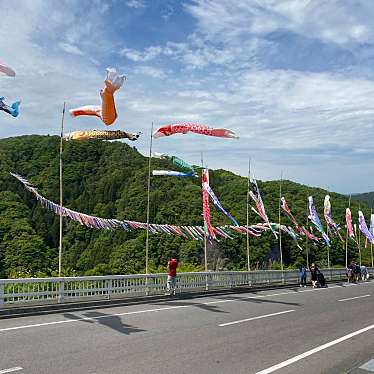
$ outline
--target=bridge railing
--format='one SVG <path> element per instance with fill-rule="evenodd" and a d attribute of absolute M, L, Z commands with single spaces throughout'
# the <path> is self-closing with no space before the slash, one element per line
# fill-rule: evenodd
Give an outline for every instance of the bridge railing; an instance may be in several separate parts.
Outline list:
<path fill-rule="evenodd" d="M 166 292 L 167 274 L 138 274 L 133 275 L 89 276 L 76 277 L 0 279 L 0 307 L 15 305 L 25 303 L 42 304 L 40 303 L 69 302 L 83 300 L 94 300 L 151 295 L 161 295 Z M 298 284 L 298 270 L 292 270 L 265 270 L 263 271 L 231 271 L 178 273 L 177 280 L 177 293 L 230 288 L 244 286 L 277 285 Z M 327 281 L 347 280 L 345 269 L 321 269 Z M 374 268 L 368 268 L 370 273 L 374 275 Z"/>

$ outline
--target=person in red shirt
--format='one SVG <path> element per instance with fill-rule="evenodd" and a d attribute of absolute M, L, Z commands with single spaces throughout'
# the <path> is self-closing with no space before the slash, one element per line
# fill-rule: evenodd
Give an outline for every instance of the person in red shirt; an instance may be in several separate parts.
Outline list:
<path fill-rule="evenodd" d="M 168 294 L 171 295 L 175 295 L 176 293 L 176 278 L 177 272 L 178 262 L 176 258 L 172 257 L 168 262 L 167 267 L 168 278 L 167 279 L 167 286 Z"/>

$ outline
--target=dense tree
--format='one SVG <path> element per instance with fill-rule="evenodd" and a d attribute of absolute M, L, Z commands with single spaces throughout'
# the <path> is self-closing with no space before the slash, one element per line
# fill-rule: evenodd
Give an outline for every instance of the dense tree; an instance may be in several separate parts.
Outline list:
<path fill-rule="evenodd" d="M 28 178 L 49 199 L 59 202 L 59 138 L 54 136 L 23 136 L 0 140 L 0 276 L 55 274 L 58 261 L 58 243 L 59 219 L 37 203 L 31 193 L 27 192 L 19 182 L 9 175 L 10 170 Z M 64 204 L 71 209 L 103 217 L 146 221 L 148 160 L 133 147 L 121 142 L 85 141 L 64 143 Z M 145 231 L 93 230 L 64 219 L 63 266 L 65 275 L 84 274 L 134 273 L 145 271 Z M 199 179 L 153 178 L 151 188 L 150 221 L 156 223 L 172 223 L 184 225 L 201 225 L 201 191 Z M 183 264 L 182 270 L 201 270 L 204 259 L 203 243 L 184 240 L 178 237 L 159 234 L 149 237 L 150 270 L 164 272 L 167 259 L 175 253 Z M 246 223 L 246 204 L 247 180 L 228 171 L 216 170 L 210 172 L 210 184 L 223 204 L 242 225 Z M 246 237 L 238 234 L 233 240 L 207 243 L 209 269 L 247 269 Z M 313 196 L 322 219 L 325 190 L 306 186 L 289 181 L 283 181 L 284 195 L 299 222 L 309 226 L 307 219 L 307 196 Z M 250 237 L 250 262 L 252 267 L 262 268 L 279 267 L 279 246 L 271 232 L 259 238 Z M 307 248 L 311 259 L 323 264 L 327 264 L 327 248 L 322 245 L 316 246 L 301 240 L 302 252 L 291 239 L 283 235 L 283 258 L 286 266 L 295 266 L 304 261 Z M 268 214 L 272 221 L 278 222 L 279 181 L 259 182 Z M 330 192 L 334 219 L 343 224 L 348 197 Z M 334 265 L 345 265 L 345 244 L 335 237 L 329 256 Z M 212 225 L 230 224 L 227 218 L 212 207 Z M 169 161 L 152 159 L 152 167 L 162 169 L 173 168 Z M 370 257 L 370 246 L 366 249 L 362 238 L 361 252 L 363 261 L 368 264 Z M 349 244 L 349 259 L 358 257 L 357 245 L 351 240 Z M 358 201 L 351 200 L 351 208 L 355 220 L 357 216 Z M 365 215 L 369 219 L 370 209 L 366 204 L 360 203 Z M 260 218 L 250 211 L 250 223 L 258 222 Z M 282 215 L 282 222 L 291 225 L 287 218 Z"/>

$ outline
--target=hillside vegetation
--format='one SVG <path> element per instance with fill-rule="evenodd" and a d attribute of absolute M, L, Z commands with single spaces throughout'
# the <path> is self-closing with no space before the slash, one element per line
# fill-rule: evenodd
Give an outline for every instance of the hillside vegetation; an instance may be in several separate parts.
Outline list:
<path fill-rule="evenodd" d="M 59 202 L 59 138 L 54 136 L 23 136 L 0 140 L 0 277 L 47 275 L 57 274 L 59 218 L 41 206 L 31 194 L 15 179 L 9 175 L 10 171 L 16 172 L 30 180 L 44 196 L 55 202 Z M 78 211 L 102 217 L 146 221 L 148 159 L 140 154 L 136 149 L 124 143 L 95 141 L 75 142 L 64 142 L 64 205 Z M 120 274 L 145 272 L 145 232 L 139 230 L 129 232 L 121 230 L 95 230 L 84 227 L 75 222 L 64 220 L 63 252 L 63 267 L 65 275 L 84 274 Z M 186 225 L 202 225 L 200 180 L 160 177 L 152 179 L 150 214 L 150 222 Z M 168 257 L 175 251 L 178 255 L 184 270 L 200 270 L 204 256 L 202 242 L 186 240 L 165 234 L 150 235 L 150 262 L 152 271 L 164 271 Z M 211 170 L 209 183 L 222 203 L 242 225 L 246 223 L 246 205 L 247 179 L 224 170 Z M 246 236 L 238 235 L 235 239 L 208 244 L 209 270 L 220 269 L 246 269 Z M 300 223 L 307 224 L 307 197 L 312 194 L 322 221 L 322 206 L 326 190 L 309 187 L 289 181 L 283 181 L 283 191 L 289 205 Z M 269 232 L 258 238 L 250 238 L 250 261 L 253 268 L 278 267 L 279 253 L 278 243 Z M 269 217 L 273 221 L 278 221 L 278 205 L 279 181 L 258 182 Z M 305 261 L 305 251 L 300 251 L 291 239 L 283 236 L 283 256 L 286 266 L 295 266 Z M 348 200 L 346 196 L 330 193 L 334 219 L 343 224 Z M 344 265 L 344 246 L 338 239 L 334 239 L 331 251 L 331 262 L 336 265 Z M 326 247 L 309 244 L 310 258 L 326 266 Z M 212 225 L 231 224 L 228 220 L 212 206 Z M 152 160 L 153 168 L 170 169 L 175 168 L 166 160 Z M 351 240 L 349 247 L 350 258 L 357 257 L 357 248 Z M 352 217 L 357 218 L 358 201 L 351 201 Z M 369 249 L 362 249 L 364 261 L 369 262 Z M 251 211 L 250 223 L 257 223 L 260 219 Z M 361 207 L 368 219 L 370 209 L 361 202 Z M 287 218 L 282 214 L 282 222 L 291 225 Z M 299 243 L 305 249 L 306 245 L 304 240 Z"/>
<path fill-rule="evenodd" d="M 371 207 L 374 207 L 374 192 L 366 192 L 368 193 L 364 193 L 352 195 L 352 198 L 356 200 L 360 201 Z"/>

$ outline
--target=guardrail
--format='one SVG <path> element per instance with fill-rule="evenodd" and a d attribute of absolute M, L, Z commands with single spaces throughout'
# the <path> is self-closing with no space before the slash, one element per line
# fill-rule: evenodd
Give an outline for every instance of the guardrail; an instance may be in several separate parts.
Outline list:
<path fill-rule="evenodd" d="M 137 296 L 160 295 L 164 294 L 166 290 L 167 274 L 140 274 L 134 275 L 88 276 L 79 277 L 0 279 L 0 307 L 16 305 L 24 303 L 32 303 L 37 304 L 59 302 L 67 302 L 83 300 L 95 300 Z M 232 288 L 242 286 L 279 285 L 296 284 L 298 280 L 298 270 L 279 271 L 275 270 L 266 270 L 262 271 L 234 271 L 179 273 L 177 277 L 177 294 L 189 291 L 200 291 L 216 289 Z M 327 281 L 347 280 L 345 269 L 321 269 Z M 374 274 L 374 268 L 368 268 L 370 274 Z"/>

